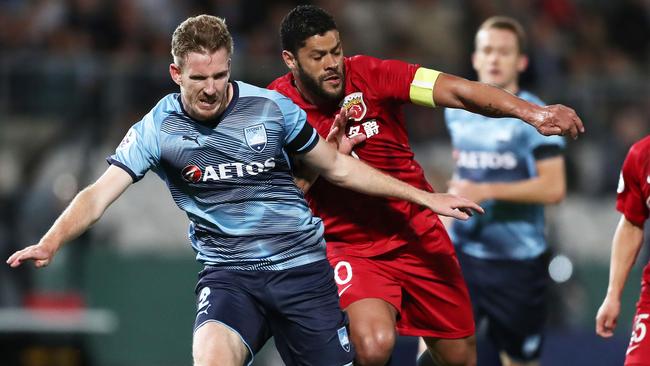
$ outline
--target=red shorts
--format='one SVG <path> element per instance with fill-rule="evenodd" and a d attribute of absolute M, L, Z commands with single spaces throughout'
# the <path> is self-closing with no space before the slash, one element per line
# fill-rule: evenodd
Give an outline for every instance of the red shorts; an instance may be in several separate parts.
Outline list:
<path fill-rule="evenodd" d="M 382 255 L 367 258 L 348 255 L 339 250 L 329 254 L 330 264 L 335 268 L 335 277 L 339 292 L 341 308 L 345 308 L 353 302 L 367 298 L 380 298 L 393 305 L 399 314 L 397 324 L 399 334 L 409 336 L 421 336 L 448 339 L 462 338 L 475 334 L 474 323 L 470 299 L 453 246 L 442 226 L 439 222 L 435 227 L 420 236 L 419 240 L 400 247 Z"/>
<path fill-rule="evenodd" d="M 642 293 L 641 298 L 637 305 L 637 311 L 634 318 L 633 329 L 629 345 L 626 352 L 625 366 L 650 366 L 650 299 L 645 299 L 645 297 Z"/>

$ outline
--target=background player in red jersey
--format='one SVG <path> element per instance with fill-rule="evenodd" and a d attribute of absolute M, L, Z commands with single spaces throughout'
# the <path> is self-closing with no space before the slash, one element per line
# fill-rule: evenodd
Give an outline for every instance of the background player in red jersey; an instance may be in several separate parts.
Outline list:
<path fill-rule="evenodd" d="M 597 314 L 596 321 L 596 334 L 606 338 L 612 337 L 620 313 L 621 297 L 625 283 L 642 245 L 644 232 L 643 225 L 649 216 L 650 206 L 650 134 L 632 146 L 624 162 L 617 191 L 617 201 L 616 208 L 622 214 L 613 238 L 611 258 L 609 283 L 606 296 Z M 626 354 L 625 365 L 630 366 L 650 365 L 650 340 L 648 327 L 650 327 L 650 264 L 646 264 L 643 272 L 641 293 L 638 303 L 630 342 Z"/>
<path fill-rule="evenodd" d="M 341 304 L 350 317 L 351 339 L 357 351 L 356 363 L 363 365 L 383 365 L 389 358 L 396 340 L 395 328 L 400 334 L 423 337 L 437 365 L 466 365 L 475 363 L 474 326 L 469 298 L 452 245 L 444 228 L 433 212 L 405 202 L 372 198 L 335 187 L 320 179 L 309 187 L 313 174 L 303 171 L 310 205 L 314 213 L 324 219 L 329 260 L 335 271 Z M 283 19 L 281 30 L 284 60 L 291 72 L 275 80 L 269 87 L 286 95 L 307 112 L 310 123 L 325 137 L 340 106 L 350 110 L 351 122 L 345 129 L 349 139 L 364 134 L 366 140 L 354 148 L 354 154 L 367 163 L 419 188 L 432 191 L 410 149 L 401 106 L 406 103 L 461 108 L 493 117 L 516 117 L 534 125 L 542 134 L 566 134 L 576 137 L 584 128 L 573 110 L 563 106 L 541 107 L 527 102 L 499 89 L 400 61 L 378 59 L 366 56 L 344 57 L 341 40 L 333 18 L 319 7 L 298 6 Z"/>

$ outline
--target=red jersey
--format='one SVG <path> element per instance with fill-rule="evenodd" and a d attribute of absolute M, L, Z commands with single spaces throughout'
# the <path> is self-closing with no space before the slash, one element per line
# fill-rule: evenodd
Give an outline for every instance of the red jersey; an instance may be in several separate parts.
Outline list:
<path fill-rule="evenodd" d="M 642 227 L 645 221 L 649 217 L 650 203 L 650 134 L 636 143 L 631 147 L 622 167 L 621 176 L 617 193 L 617 209 L 625 216 L 627 220 L 636 225 Z"/>
<path fill-rule="evenodd" d="M 414 77 L 419 65 L 392 60 L 382 60 L 366 56 L 345 57 L 345 97 L 342 104 L 351 111 L 351 120 L 346 131 L 348 136 L 363 133 L 368 139 L 355 147 L 354 152 L 364 162 L 418 188 L 432 192 L 432 188 L 425 179 L 422 168 L 414 159 L 414 155 L 409 144 L 402 108 L 403 104 L 411 102 L 409 92 Z M 328 244 L 328 252 L 335 253 L 340 250 L 352 255 L 368 257 L 384 253 L 406 244 L 434 227 L 438 218 L 433 212 L 408 202 L 368 196 L 335 186 L 324 179 L 318 179 L 308 192 L 307 199 L 314 214 L 323 219 L 325 227 L 325 237 Z M 306 111 L 308 120 L 323 137 L 327 136 L 338 109 L 325 110 L 319 109 L 305 100 L 295 86 L 293 75 L 289 73 L 273 81 L 269 86 L 293 100 L 296 104 Z"/>
<path fill-rule="evenodd" d="M 625 217 L 628 221 L 642 228 L 650 213 L 650 134 L 636 143 L 631 147 L 625 160 L 621 171 L 621 175 L 617 192 L 617 202 L 616 207 Z M 650 294 L 650 263 L 644 268 L 643 279 L 643 292 Z"/>

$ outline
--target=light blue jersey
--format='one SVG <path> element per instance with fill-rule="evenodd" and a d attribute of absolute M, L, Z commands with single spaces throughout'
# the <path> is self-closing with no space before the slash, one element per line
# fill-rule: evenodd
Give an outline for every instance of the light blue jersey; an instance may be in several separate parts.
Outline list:
<path fill-rule="evenodd" d="M 445 114 L 447 126 L 451 136 L 456 164 L 455 176 L 460 179 L 465 179 L 477 182 L 509 182 L 529 179 L 537 175 L 535 158 L 533 152 L 536 148 L 549 146 L 564 147 L 564 139 L 558 136 L 544 136 L 538 133 L 535 128 L 515 118 L 490 118 L 457 109 L 446 109 Z M 489 259 L 526 259 L 536 257 L 545 251 L 547 247 L 544 235 L 544 219 L 543 204 L 528 204 L 489 200 L 480 204 L 486 211 L 484 215 L 476 215 L 466 221 L 455 221 L 450 233 L 453 241 L 458 249 L 471 256 Z M 543 104 L 537 97 L 527 92 L 522 92 L 517 96 L 536 104 Z"/>
<path fill-rule="evenodd" d="M 131 128 L 108 162 L 125 169 L 136 182 L 151 168 L 166 183 L 176 204 L 187 213 L 190 220 L 189 237 L 198 261 L 208 265 L 226 269 L 253 270 L 282 270 L 325 259 L 325 246 L 322 221 L 312 216 L 302 193 L 294 183 L 288 153 L 303 153 L 312 149 L 318 141 L 318 134 L 306 121 L 306 113 L 279 93 L 239 82 L 233 82 L 233 99 L 215 125 L 207 126 L 194 120 L 183 110 L 179 94 L 168 94 L 140 121 Z"/>

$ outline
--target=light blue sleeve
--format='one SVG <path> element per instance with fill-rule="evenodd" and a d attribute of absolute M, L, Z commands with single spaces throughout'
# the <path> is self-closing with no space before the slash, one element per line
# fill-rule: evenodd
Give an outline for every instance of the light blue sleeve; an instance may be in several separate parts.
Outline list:
<path fill-rule="evenodd" d="M 111 164 L 116 165 L 128 172 L 135 182 L 141 179 L 149 169 L 155 169 L 159 163 L 160 149 L 157 129 L 153 119 L 152 114 L 148 114 L 145 118 L 132 126 L 116 149 L 115 154 L 108 159 Z"/>
<path fill-rule="evenodd" d="M 307 113 L 289 99 L 284 96 L 276 100 L 276 101 L 283 115 L 285 138 L 284 142 L 289 151 L 294 152 L 304 152 L 314 147 L 318 140 L 318 133 L 307 121 Z"/>

